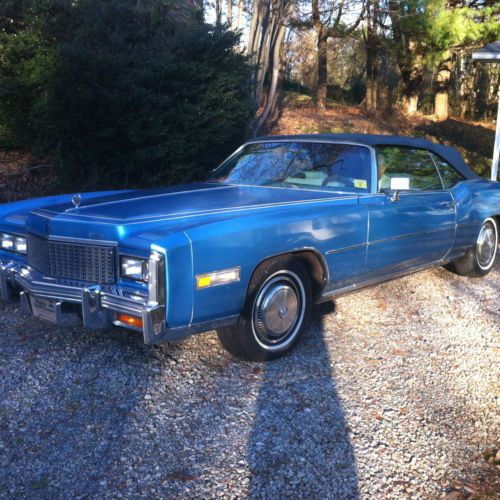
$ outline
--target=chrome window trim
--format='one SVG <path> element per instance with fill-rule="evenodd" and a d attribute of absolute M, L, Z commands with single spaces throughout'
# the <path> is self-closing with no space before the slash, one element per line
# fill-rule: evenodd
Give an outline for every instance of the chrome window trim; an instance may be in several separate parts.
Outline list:
<path fill-rule="evenodd" d="M 428 155 L 432 162 L 437 172 L 441 182 L 441 184 L 443 191 L 445 191 L 447 190 L 444 185 L 443 179 L 440 171 L 437 165 L 432 156 L 431 152 L 428 149 L 427 151 Z"/>
<path fill-rule="evenodd" d="M 451 164 L 446 160 L 443 158 L 438 154 L 432 151 L 429 151 L 429 154 L 441 178 L 443 186 L 443 189 L 449 191 L 459 184 L 468 180 L 464 175 L 460 172 Z M 441 173 L 433 157 L 434 156 L 439 158 L 444 162 L 462 178 L 457 182 L 450 188 L 445 188 L 444 183 L 442 179 Z"/>

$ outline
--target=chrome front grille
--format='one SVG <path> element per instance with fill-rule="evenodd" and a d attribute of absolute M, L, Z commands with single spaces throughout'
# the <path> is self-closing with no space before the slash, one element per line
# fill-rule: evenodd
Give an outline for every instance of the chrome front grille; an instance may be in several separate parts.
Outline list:
<path fill-rule="evenodd" d="M 75 243 L 63 241 L 53 241 L 28 233 L 28 264 L 48 277 L 61 278 L 83 282 L 109 284 L 116 282 L 116 271 L 115 248 L 108 246 Z"/>

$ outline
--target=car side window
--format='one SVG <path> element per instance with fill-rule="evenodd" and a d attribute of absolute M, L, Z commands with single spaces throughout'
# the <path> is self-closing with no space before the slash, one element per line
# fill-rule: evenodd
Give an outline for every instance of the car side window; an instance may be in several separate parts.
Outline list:
<path fill-rule="evenodd" d="M 466 179 L 465 177 L 446 161 L 434 153 L 430 152 L 430 154 L 436 165 L 438 169 L 442 179 L 443 184 L 446 189 L 450 189 L 460 182 Z"/>
<path fill-rule="evenodd" d="M 427 150 L 405 147 L 388 146 L 388 147 L 377 147 L 378 188 L 380 193 L 392 189 L 416 191 L 442 190 L 443 186 L 436 167 L 433 162 Z"/>

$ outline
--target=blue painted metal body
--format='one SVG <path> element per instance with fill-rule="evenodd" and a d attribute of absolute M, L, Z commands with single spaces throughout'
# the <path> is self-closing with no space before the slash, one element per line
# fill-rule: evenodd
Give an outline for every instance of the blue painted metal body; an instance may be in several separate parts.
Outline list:
<path fill-rule="evenodd" d="M 326 280 L 323 297 L 334 296 L 375 280 L 428 265 L 442 263 L 462 255 L 475 243 L 482 222 L 488 217 L 500 215 L 500 184 L 481 179 L 472 179 L 460 183 L 450 190 L 427 192 L 402 192 L 399 203 L 393 203 L 388 195 L 375 193 L 373 181 L 370 193 L 333 192 L 329 190 L 295 189 L 202 183 L 163 189 L 92 193 L 84 194 L 80 208 L 74 208 L 69 195 L 23 201 L 0 206 L 0 231 L 116 243 L 121 254 L 148 257 L 153 249 L 166 255 L 166 325 L 171 328 L 187 326 L 239 314 L 243 306 L 249 281 L 256 267 L 267 258 L 284 253 L 305 250 L 314 252 L 323 264 Z M 241 281 L 196 291 L 195 275 L 237 266 L 241 268 Z M 146 285 L 120 278 L 119 285 L 147 292 Z M 0 258 L 23 259 L 0 251 Z M 376 178 L 376 164 L 371 173 Z"/>

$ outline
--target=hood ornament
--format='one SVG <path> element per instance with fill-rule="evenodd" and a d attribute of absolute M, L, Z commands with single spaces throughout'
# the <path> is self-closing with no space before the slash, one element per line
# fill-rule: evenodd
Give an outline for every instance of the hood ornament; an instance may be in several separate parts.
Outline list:
<path fill-rule="evenodd" d="M 80 205 L 82 200 L 81 196 L 79 193 L 75 193 L 72 198 L 72 202 L 75 208 L 79 208 Z"/>

